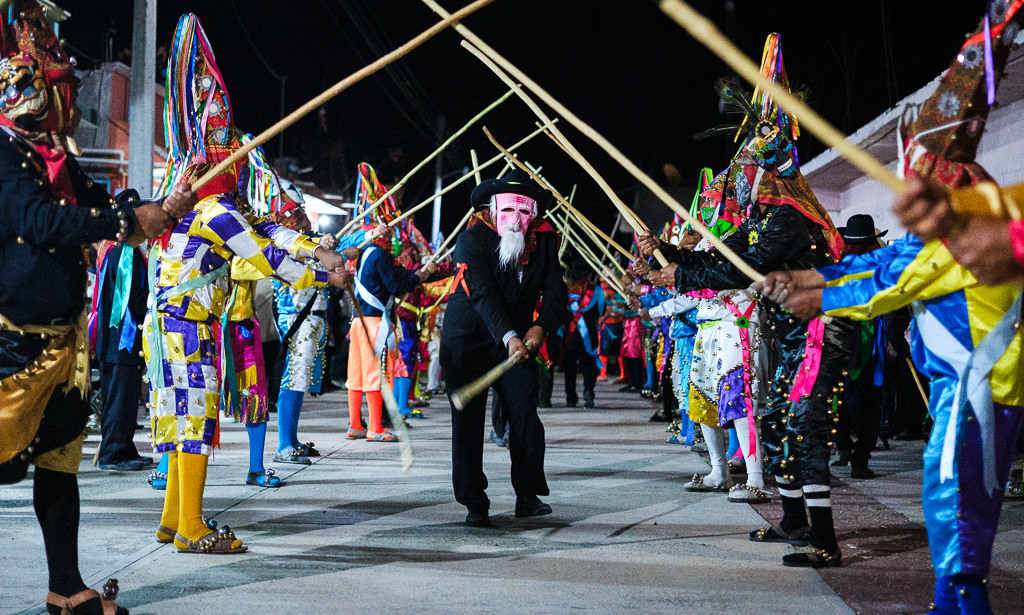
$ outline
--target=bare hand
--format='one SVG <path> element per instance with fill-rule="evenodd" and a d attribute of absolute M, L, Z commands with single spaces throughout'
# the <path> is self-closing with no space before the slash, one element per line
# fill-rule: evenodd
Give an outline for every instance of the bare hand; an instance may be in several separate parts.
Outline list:
<path fill-rule="evenodd" d="M 352 274 L 340 268 L 328 272 L 328 285 L 341 289 L 347 289 L 351 287 L 353 278 Z"/>
<path fill-rule="evenodd" d="M 416 273 L 419 278 L 421 282 L 429 278 L 432 274 L 436 272 L 437 268 L 437 264 L 432 260 L 430 260 L 416 271 Z"/>
<path fill-rule="evenodd" d="M 764 280 L 759 282 L 755 283 L 755 289 L 772 301 L 780 304 L 785 299 L 789 291 L 789 286 L 792 281 L 792 277 L 790 272 L 782 271 L 774 271 L 767 274 Z"/>
<path fill-rule="evenodd" d="M 540 325 L 532 325 L 525 335 L 525 339 L 524 346 L 531 352 L 535 352 L 543 345 L 545 337 L 545 331 Z"/>
<path fill-rule="evenodd" d="M 366 240 L 373 241 L 385 235 L 391 231 L 391 227 L 386 224 L 379 224 L 377 227 L 370 231 L 368 235 L 366 236 Z"/>
<path fill-rule="evenodd" d="M 509 340 L 508 347 L 508 356 L 513 357 L 518 351 L 519 355 L 517 363 L 521 363 L 527 359 L 529 352 L 522 340 L 517 335 Z"/>
<path fill-rule="evenodd" d="M 652 320 L 648 309 L 647 308 L 643 308 L 639 310 L 639 314 L 640 318 L 647 321 L 651 321 Z"/>
<path fill-rule="evenodd" d="M 344 259 L 341 254 L 319 246 L 314 249 L 313 256 L 322 264 L 324 268 L 330 271 L 333 271 L 340 268 L 344 265 Z"/>
<path fill-rule="evenodd" d="M 338 245 L 338 239 L 332 234 L 326 234 L 318 239 L 318 245 L 328 250 L 334 250 Z"/>
<path fill-rule="evenodd" d="M 630 308 L 628 309 L 637 310 L 641 309 L 642 305 L 638 297 L 634 295 L 630 295 L 627 299 L 627 306 Z"/>
<path fill-rule="evenodd" d="M 904 183 L 905 189 L 898 197 L 893 206 L 893 212 L 903 226 L 926 242 L 933 239 L 947 237 L 960 219 L 951 207 L 948 192 L 943 186 L 934 180 L 914 174 L 907 177 Z"/>
<path fill-rule="evenodd" d="M 167 230 L 176 219 L 171 217 L 161 206 L 161 204 L 155 202 L 141 205 L 137 207 L 133 210 L 137 221 L 137 231 L 141 232 L 146 238 L 151 240 L 159 236 Z M 133 240 L 132 245 L 136 245 Z"/>
<path fill-rule="evenodd" d="M 675 285 L 675 273 L 678 265 L 674 264 L 670 264 L 657 271 L 652 271 L 647 277 L 653 285 L 660 287 L 667 287 Z"/>
<path fill-rule="evenodd" d="M 660 240 L 652 236 L 649 231 L 638 236 L 637 244 L 639 251 L 645 256 L 649 256 L 653 255 L 654 251 L 660 248 Z"/>
<path fill-rule="evenodd" d="M 198 202 L 198 196 L 191 189 L 191 184 L 187 183 L 181 183 L 162 201 L 162 208 L 171 218 L 175 220 L 179 219 L 193 209 Z"/>
<path fill-rule="evenodd" d="M 646 277 L 651 270 L 649 263 L 645 260 L 641 259 L 633 263 L 630 269 L 636 277 Z"/>
<path fill-rule="evenodd" d="M 357 261 L 361 254 L 361 250 L 355 246 L 350 246 L 342 251 L 343 256 L 350 261 Z"/>
<path fill-rule="evenodd" d="M 818 316 L 822 313 L 822 289 L 800 289 L 790 293 L 783 305 L 788 310 L 795 316 L 803 320 L 810 320 Z"/>
<path fill-rule="evenodd" d="M 963 229 L 954 230 L 950 236 L 948 246 L 951 253 L 957 261 L 971 272 L 982 284 L 989 285 L 997 284 L 1021 277 L 1024 273 L 1016 260 L 1007 222 L 1003 220 L 984 217 L 970 218 Z"/>

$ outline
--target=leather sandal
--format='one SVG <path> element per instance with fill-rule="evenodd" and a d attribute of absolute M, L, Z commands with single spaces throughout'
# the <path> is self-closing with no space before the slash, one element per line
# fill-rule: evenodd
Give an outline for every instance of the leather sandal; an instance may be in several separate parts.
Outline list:
<path fill-rule="evenodd" d="M 379 433 L 367 432 L 366 436 L 366 440 L 372 442 L 397 442 L 401 440 L 400 436 L 388 431 L 384 431 Z"/>
<path fill-rule="evenodd" d="M 157 537 L 157 542 L 163 544 L 172 543 L 174 538 L 178 533 L 174 530 L 162 525 L 158 525 L 157 533 L 169 537 L 167 538 Z"/>
<path fill-rule="evenodd" d="M 118 606 L 115 602 L 119 590 L 117 579 L 109 579 L 104 586 L 104 591 L 102 595 L 92 589 L 86 589 L 69 597 L 65 597 L 50 591 L 46 599 L 48 612 L 52 612 L 50 606 L 60 608 L 61 615 L 73 615 L 80 612 L 76 608 L 87 602 L 98 599 L 101 603 L 103 615 L 128 615 L 128 609 Z"/>
<path fill-rule="evenodd" d="M 705 482 L 705 477 L 696 472 L 690 482 L 685 485 L 684 489 L 689 492 L 713 492 L 711 491 L 723 492 L 727 491 L 726 480 L 717 485 L 710 484 Z"/>
<path fill-rule="evenodd" d="M 269 488 L 276 488 L 284 485 L 283 481 L 275 476 L 276 472 L 272 469 L 266 469 L 262 472 L 248 472 L 246 484 Z"/>
<path fill-rule="evenodd" d="M 752 531 L 749 535 L 749 541 L 764 542 L 785 543 L 800 546 L 804 546 L 808 543 L 805 537 L 809 532 L 810 528 L 806 526 L 787 533 L 778 525 L 771 525 L 773 526 Z"/>
<path fill-rule="evenodd" d="M 312 457 L 318 457 L 322 455 L 315 447 L 315 443 L 311 442 L 307 442 L 303 444 L 299 444 L 297 448 L 301 456 Z"/>
<path fill-rule="evenodd" d="M 744 484 L 737 484 L 730 489 L 728 500 L 734 503 L 757 504 L 767 503 L 771 501 L 770 495 L 761 489 Z"/>
<path fill-rule="evenodd" d="M 788 554 L 783 557 L 783 565 L 789 567 L 811 567 L 815 568 L 830 567 L 837 567 L 841 565 L 841 552 L 838 548 L 833 552 L 829 552 L 824 549 L 809 546 L 800 552 Z"/>
<path fill-rule="evenodd" d="M 230 544 L 237 538 L 228 525 L 220 529 L 207 534 L 195 541 L 190 540 L 179 533 L 175 537 L 175 541 L 186 544 L 188 548 L 180 548 L 176 550 L 180 553 L 215 554 L 235 554 L 247 552 L 248 548 L 244 545 L 233 549 Z"/>

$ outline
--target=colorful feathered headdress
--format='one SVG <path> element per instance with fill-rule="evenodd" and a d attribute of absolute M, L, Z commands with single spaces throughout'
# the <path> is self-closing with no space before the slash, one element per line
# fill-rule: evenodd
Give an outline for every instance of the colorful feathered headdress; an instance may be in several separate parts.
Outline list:
<path fill-rule="evenodd" d="M 374 225 L 375 220 L 386 223 L 398 217 L 400 213 L 392 197 L 388 197 L 385 202 L 379 204 L 373 212 L 368 212 L 369 208 L 387 192 L 387 188 L 378 180 L 375 172 L 370 164 L 363 162 L 358 165 L 355 196 L 355 201 L 357 210 L 355 215 L 363 217 L 363 225 Z"/>
<path fill-rule="evenodd" d="M 225 159 L 240 146 L 241 134 L 235 127 L 229 95 L 209 41 L 197 15 L 187 14 L 178 19 L 169 60 L 164 113 L 165 139 L 169 153 L 168 169 L 160 189 L 160 194 L 167 194 L 178 182 L 195 180 L 211 166 Z M 204 189 L 204 194 L 233 193 L 237 188 L 240 165 L 210 182 Z"/>

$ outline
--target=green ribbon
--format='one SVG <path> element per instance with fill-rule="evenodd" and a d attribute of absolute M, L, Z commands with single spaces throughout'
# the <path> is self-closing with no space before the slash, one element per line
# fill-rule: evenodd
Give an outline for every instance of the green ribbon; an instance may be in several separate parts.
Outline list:
<path fill-rule="evenodd" d="M 127 310 L 133 275 L 133 248 L 126 244 L 122 244 L 117 267 L 117 274 L 115 278 L 115 285 L 108 327 L 113 328 L 119 327 Z"/>

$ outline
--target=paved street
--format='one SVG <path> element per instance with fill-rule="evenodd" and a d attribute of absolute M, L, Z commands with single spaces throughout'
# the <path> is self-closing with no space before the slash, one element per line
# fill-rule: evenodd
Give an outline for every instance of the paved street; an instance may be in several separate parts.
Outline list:
<path fill-rule="evenodd" d="M 121 603 L 137 614 L 193 613 L 406 612 L 527 612 L 786 613 L 921 612 L 927 609 L 931 580 L 919 500 L 921 442 L 899 444 L 877 455 L 872 465 L 884 475 L 875 481 L 850 481 L 848 467 L 836 471 L 834 498 L 845 567 L 821 573 L 779 565 L 789 546 L 751 543 L 746 534 L 764 522 L 751 506 L 728 503 L 724 495 L 687 493 L 682 488 L 692 474 L 708 468 L 700 455 L 664 442 L 664 425 L 646 422 L 654 407 L 640 396 L 617 393 L 611 384 L 599 384 L 597 410 L 555 408 L 542 411 L 548 437 L 547 469 L 554 515 L 528 520 L 515 519 L 506 450 L 489 443 L 484 450 L 496 530 L 462 527 L 465 509 L 452 500 L 450 481 L 450 431 L 447 404 L 436 399 L 412 431 L 415 463 L 403 474 L 396 445 L 343 439 L 347 418 L 342 391 L 306 401 L 299 436 L 315 442 L 324 455 L 309 467 L 271 463 L 288 485 L 269 490 L 244 485 L 247 449 L 243 427 L 227 421 L 222 428 L 223 447 L 211 462 L 205 509 L 245 540 L 251 551 L 241 556 L 184 555 L 154 541 L 163 493 L 150 489 L 143 473 L 114 474 L 90 466 L 95 437 L 89 439 L 80 477 L 82 496 L 81 567 L 88 584 L 98 588 L 108 576 L 120 579 Z M 47 587 L 42 545 L 31 504 L 31 481 L 0 488 L 0 613 L 40 613 Z M 991 583 L 996 605 L 1009 607 L 1024 588 L 1024 515 L 1020 502 L 1007 504 L 995 555 L 1000 566 Z M 272 419 L 268 448 L 276 444 L 276 425 Z M 777 504 L 759 509 L 774 518 Z"/>

